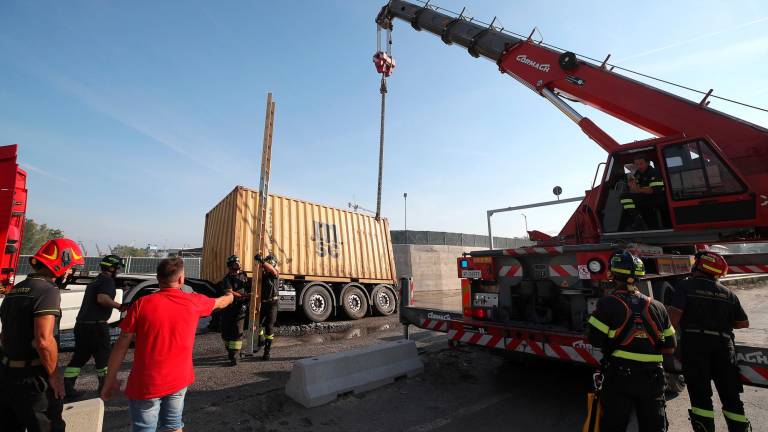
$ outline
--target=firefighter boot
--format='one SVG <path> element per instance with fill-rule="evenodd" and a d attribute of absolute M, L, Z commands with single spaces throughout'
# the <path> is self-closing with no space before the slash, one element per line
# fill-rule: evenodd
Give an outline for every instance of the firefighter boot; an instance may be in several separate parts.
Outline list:
<path fill-rule="evenodd" d="M 230 366 L 237 366 L 239 358 L 240 350 L 234 349 L 229 349 L 228 352 L 228 357 L 230 364 Z"/>
<path fill-rule="evenodd" d="M 272 339 L 267 338 L 265 341 L 264 346 L 264 351 L 262 356 L 262 360 L 266 361 L 270 360 L 271 351 Z"/>
<path fill-rule="evenodd" d="M 728 430 L 728 432 L 752 432 L 751 424 L 745 419 L 733 419 L 726 416 L 725 418 Z"/>
<path fill-rule="evenodd" d="M 714 418 L 705 417 L 693 413 L 692 410 L 688 410 L 689 414 L 689 418 L 691 422 L 694 432 L 715 432 L 715 425 Z"/>
<path fill-rule="evenodd" d="M 69 378 L 64 378 L 65 395 L 68 400 L 74 400 L 79 398 L 83 396 L 83 392 L 80 392 L 75 389 L 75 385 L 78 377 L 71 377 Z"/>

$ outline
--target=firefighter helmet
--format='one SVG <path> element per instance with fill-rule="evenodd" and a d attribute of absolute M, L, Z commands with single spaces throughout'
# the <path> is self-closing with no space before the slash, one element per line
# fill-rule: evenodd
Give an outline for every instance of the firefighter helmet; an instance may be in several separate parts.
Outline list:
<path fill-rule="evenodd" d="M 632 284 L 641 276 L 645 276 L 645 270 L 644 265 L 641 259 L 633 255 L 627 251 L 623 251 L 615 254 L 611 259 L 610 266 L 610 270 L 616 280 L 620 280 Z"/>
<path fill-rule="evenodd" d="M 100 266 L 108 268 L 109 267 L 113 267 L 116 269 L 125 268 L 124 261 L 119 255 L 110 254 L 105 256 L 101 259 Z"/>
<path fill-rule="evenodd" d="M 240 260 L 238 256 L 236 255 L 232 255 L 227 258 L 226 263 L 227 266 L 230 267 L 237 263 L 238 265 L 240 262 Z"/>
<path fill-rule="evenodd" d="M 276 267 L 278 266 L 278 262 L 276 257 L 272 254 L 270 254 L 263 260 L 268 263 L 274 267 Z"/>
<path fill-rule="evenodd" d="M 722 256 L 716 253 L 707 251 L 703 251 L 696 254 L 695 259 L 694 269 L 716 277 L 721 277 L 726 275 L 728 271 L 728 264 Z"/>
<path fill-rule="evenodd" d="M 40 264 L 49 269 L 57 278 L 63 275 L 71 268 L 77 266 L 81 266 L 85 263 L 81 249 L 74 241 L 66 238 L 59 238 L 46 241 L 41 247 L 30 259 L 30 263 L 34 266 Z"/>

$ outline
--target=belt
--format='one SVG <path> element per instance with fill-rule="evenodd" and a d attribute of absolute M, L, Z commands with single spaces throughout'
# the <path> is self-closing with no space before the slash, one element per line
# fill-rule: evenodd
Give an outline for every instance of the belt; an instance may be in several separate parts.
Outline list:
<path fill-rule="evenodd" d="M 729 339 L 731 339 L 731 334 L 724 332 L 708 330 L 698 329 L 685 329 L 682 331 L 690 333 L 704 334 L 714 336 L 718 336 L 723 337 Z"/>
<path fill-rule="evenodd" d="M 31 360 L 12 360 L 6 357 L 2 357 L 0 360 L 0 364 L 7 367 L 12 368 L 23 368 L 36 366 L 40 366 L 43 364 L 39 358 Z"/>
<path fill-rule="evenodd" d="M 108 322 L 104 320 L 100 321 L 76 321 L 76 323 L 87 324 L 105 324 Z"/>

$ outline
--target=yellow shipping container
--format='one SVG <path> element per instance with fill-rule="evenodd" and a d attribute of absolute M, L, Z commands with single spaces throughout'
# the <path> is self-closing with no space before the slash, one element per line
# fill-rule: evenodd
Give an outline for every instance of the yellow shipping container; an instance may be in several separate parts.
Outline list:
<path fill-rule="evenodd" d="M 369 304 L 376 306 L 374 291 L 378 285 L 393 286 L 395 281 L 394 261 L 388 221 L 382 218 L 378 221 L 371 216 L 282 196 L 270 195 L 267 201 L 267 249 L 262 254 L 272 253 L 278 258 L 281 278 L 296 288 L 297 304 L 303 304 L 302 291 L 314 281 L 327 288 L 334 304 L 344 305 L 342 301 L 349 286 L 356 286 L 365 292 Z M 256 217 L 258 208 L 258 192 L 238 186 L 206 215 L 201 276 L 205 279 L 218 282 L 226 272 L 225 258 L 234 254 L 240 257 L 243 270 L 252 273 L 255 250 Z M 394 289 L 392 295 L 387 301 L 394 301 Z"/>

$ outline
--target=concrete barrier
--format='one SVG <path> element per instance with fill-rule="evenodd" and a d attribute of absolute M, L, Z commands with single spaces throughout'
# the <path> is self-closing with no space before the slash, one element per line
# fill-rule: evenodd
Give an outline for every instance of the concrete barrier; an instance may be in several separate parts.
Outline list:
<path fill-rule="evenodd" d="M 398 377 L 413 376 L 423 371 L 423 364 L 418 356 L 415 341 L 401 340 L 378 344 L 360 349 L 299 360 L 295 363 L 286 387 L 286 394 L 297 402 L 306 407 L 314 407 L 334 401 L 341 394 L 352 392 L 361 393 L 393 382 Z"/>
<path fill-rule="evenodd" d="M 69 431 L 86 432 L 102 432 L 104 409 L 103 401 L 99 398 L 95 398 L 76 402 L 64 404 L 63 414 L 63 418 L 66 423 L 66 429 Z"/>

